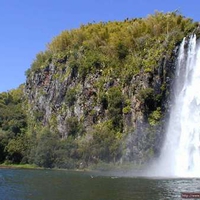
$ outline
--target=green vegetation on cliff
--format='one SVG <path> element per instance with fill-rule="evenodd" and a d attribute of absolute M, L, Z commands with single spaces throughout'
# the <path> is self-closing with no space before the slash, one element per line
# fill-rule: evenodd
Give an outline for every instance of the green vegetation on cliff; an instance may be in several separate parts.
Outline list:
<path fill-rule="evenodd" d="M 46 67 L 53 59 L 53 62 L 60 63 L 60 67 L 64 67 L 64 61 L 68 60 L 72 69 L 76 67 L 82 78 L 92 73 L 102 69 L 105 76 L 112 76 L 122 78 L 123 81 L 128 81 L 131 76 L 139 72 L 141 69 L 145 71 L 153 71 L 164 55 L 169 57 L 177 42 L 181 41 L 183 37 L 191 33 L 198 24 L 192 22 L 192 20 L 184 17 L 178 13 L 175 12 L 167 13 L 156 12 L 154 15 L 150 15 L 146 18 L 142 18 L 128 19 L 122 22 L 118 22 L 118 21 L 94 24 L 82 25 L 79 29 L 75 29 L 70 31 L 64 31 L 58 36 L 53 39 L 51 43 L 48 44 L 46 51 L 38 54 L 29 72 L 39 70 Z"/>
<path fill-rule="evenodd" d="M 47 49 L 37 55 L 30 69 L 26 71 L 27 79 L 25 86 L 12 91 L 0 94 L 0 135 L 1 139 L 0 146 L 0 162 L 15 163 L 25 163 L 34 164 L 41 167 L 73 168 L 84 167 L 101 162 L 117 162 L 127 153 L 125 140 L 129 132 L 133 133 L 133 143 L 131 147 L 133 150 L 129 152 L 130 160 L 141 163 L 151 158 L 157 151 L 157 137 L 160 133 L 156 131 L 165 111 L 165 102 L 168 97 L 170 84 L 167 80 L 173 72 L 173 64 L 175 60 L 174 50 L 184 36 L 191 34 L 197 26 L 193 21 L 175 12 L 165 13 L 157 12 L 153 15 L 149 15 L 147 18 L 127 19 L 122 22 L 102 22 L 95 24 L 82 25 L 79 29 L 64 31 L 47 45 Z"/>

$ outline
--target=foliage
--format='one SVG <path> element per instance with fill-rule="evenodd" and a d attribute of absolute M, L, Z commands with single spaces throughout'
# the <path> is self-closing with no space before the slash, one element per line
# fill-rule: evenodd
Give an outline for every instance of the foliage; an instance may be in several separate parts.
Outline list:
<path fill-rule="evenodd" d="M 154 126 L 158 123 L 162 116 L 161 108 L 159 106 L 157 109 L 150 114 L 148 120 L 150 125 Z"/>
<path fill-rule="evenodd" d="M 146 71 L 152 71 L 156 67 L 163 56 L 170 56 L 171 53 L 176 43 L 180 41 L 183 37 L 192 32 L 197 25 L 197 23 L 193 23 L 192 19 L 186 18 L 177 12 L 169 12 L 167 13 L 157 12 L 153 15 L 150 15 L 146 18 L 131 19 L 119 22 L 112 22 L 110 21 L 106 23 L 102 22 L 95 24 L 82 25 L 79 29 L 74 29 L 70 31 L 67 30 L 62 32 L 59 36 L 55 37 L 48 45 L 47 50 L 38 54 L 31 68 L 31 72 L 45 67 L 53 59 L 55 64 L 59 62 L 66 62 L 67 59 L 70 66 L 77 66 L 81 78 L 85 78 L 88 74 L 97 70 L 106 68 L 109 73 L 112 73 L 112 69 L 115 69 L 115 73 L 124 80 L 128 79 L 128 74 L 138 73 L 138 70 L 142 67 Z"/>
<path fill-rule="evenodd" d="M 127 106 L 123 108 L 123 112 L 124 114 L 128 114 L 131 110 L 131 107 L 129 106 Z"/>
<path fill-rule="evenodd" d="M 113 127 L 115 130 L 122 131 L 122 124 L 123 126 L 122 119 L 122 113 L 123 103 L 124 99 L 120 88 L 118 87 L 111 87 L 108 91 L 107 95 L 108 97 L 108 108 L 109 116 L 112 122 Z"/>
<path fill-rule="evenodd" d="M 7 145 L 5 149 L 7 154 L 7 160 L 9 160 L 13 163 L 20 163 L 22 160 L 24 156 L 25 158 L 28 147 L 28 137 L 27 139 L 26 135 L 20 135 L 10 140 Z"/>
<path fill-rule="evenodd" d="M 96 163 L 100 161 L 107 162 L 114 162 L 118 160 L 121 156 L 122 151 L 121 150 L 121 144 L 122 134 L 119 132 L 115 132 L 112 126 L 112 121 L 108 121 L 101 124 L 96 125 L 91 133 L 91 139 L 80 143 L 81 145 L 79 148 L 79 152 L 81 157 L 85 159 L 84 160 L 87 164 L 92 163 Z"/>
<path fill-rule="evenodd" d="M 55 158 L 55 151 L 57 147 L 58 137 L 57 135 L 53 134 L 47 129 L 46 128 L 42 130 L 40 134 L 40 138 L 38 139 L 37 140 L 37 144 L 34 150 L 34 152 L 32 152 L 33 156 L 33 163 L 40 167 L 50 168 L 54 166 L 53 165 Z"/>
<path fill-rule="evenodd" d="M 142 101 L 147 101 L 153 98 L 154 94 L 154 89 L 152 88 L 147 88 L 140 90 L 139 97 L 139 99 Z"/>
<path fill-rule="evenodd" d="M 69 137 L 64 139 L 59 142 L 58 147 L 55 151 L 55 156 L 54 167 L 61 168 L 68 168 L 66 169 L 76 168 L 77 166 L 79 156 L 78 155 L 78 145 L 76 141 L 75 141 L 73 137 L 69 136 Z"/>
<path fill-rule="evenodd" d="M 9 91 L 10 92 L 4 92 L 0 94 L 0 136 L 1 140 L 0 145 L 0 151 L 1 153 L 0 162 L 5 160 L 5 159 L 9 160 L 14 163 L 20 163 L 26 151 L 27 145 L 25 133 L 26 133 L 27 123 L 25 111 L 23 108 L 23 103 L 22 105 L 23 97 L 23 85 L 21 85 L 18 89 Z"/>
<path fill-rule="evenodd" d="M 117 45 L 117 48 L 116 48 L 119 60 L 125 59 L 128 54 L 128 49 L 126 45 L 121 42 L 120 41 Z"/>
<path fill-rule="evenodd" d="M 75 137 L 76 136 L 80 133 L 80 135 L 83 131 L 83 129 L 77 118 L 78 117 L 70 117 L 72 118 L 68 118 L 66 121 L 67 131 L 68 129 L 68 135 L 71 136 Z"/>
<path fill-rule="evenodd" d="M 36 58 L 32 64 L 31 67 L 32 70 L 35 71 L 42 69 L 48 66 L 48 65 L 51 61 L 52 54 L 48 51 L 44 51 L 46 52 L 41 52 L 36 55 Z M 31 72 L 29 69 L 26 73 L 27 77 Z"/>
<path fill-rule="evenodd" d="M 99 70 L 104 68 L 105 64 L 105 62 L 104 55 L 100 53 L 100 52 L 96 50 L 97 51 L 91 50 L 87 50 L 82 59 L 80 65 L 82 66 L 80 67 L 79 68 L 79 73 L 82 78 L 84 78 L 89 74 L 92 72 L 95 72 Z"/>
<path fill-rule="evenodd" d="M 0 130 L 0 163 L 4 162 L 4 161 L 6 158 L 7 154 L 5 149 L 8 143 L 9 139 L 9 134 L 8 136 L 7 132 Z"/>
<path fill-rule="evenodd" d="M 70 107 L 74 105 L 74 103 L 76 100 L 76 92 L 77 94 L 76 89 L 72 88 L 74 89 L 69 89 L 66 94 L 65 98 L 65 102 L 66 101 L 68 106 Z"/>

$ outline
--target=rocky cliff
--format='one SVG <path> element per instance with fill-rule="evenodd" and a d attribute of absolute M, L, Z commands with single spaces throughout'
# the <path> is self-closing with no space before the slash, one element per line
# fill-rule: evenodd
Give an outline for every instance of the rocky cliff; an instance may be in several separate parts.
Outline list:
<path fill-rule="evenodd" d="M 159 150 L 161 146 L 164 133 L 164 124 L 167 117 L 169 106 L 168 102 L 170 95 L 170 89 L 173 82 L 176 57 L 178 49 L 178 44 L 184 36 L 190 33 L 197 26 L 192 21 L 176 13 L 157 13 L 145 19 L 126 20 L 123 22 L 114 22 L 84 25 L 80 29 L 64 32 L 50 43 L 46 52 L 39 53 L 31 68 L 27 73 L 27 79 L 25 87 L 25 93 L 27 101 L 27 108 L 29 127 L 29 132 L 37 135 L 43 127 L 48 127 L 50 131 L 58 134 L 61 140 L 71 137 L 78 141 L 78 149 L 84 147 L 85 148 L 79 156 L 87 162 L 110 161 L 115 161 L 121 158 L 126 161 L 133 161 L 136 163 L 142 163 L 159 154 Z M 88 148 L 91 150 L 89 155 L 85 152 Z"/>
<path fill-rule="evenodd" d="M 163 118 L 163 114 L 168 107 L 167 102 L 169 91 L 171 78 L 175 69 L 174 62 L 175 57 L 173 56 L 169 59 L 163 58 L 158 67 L 152 72 L 146 73 L 142 71 L 132 77 L 129 84 L 122 86 L 119 78 L 103 77 L 105 80 L 101 88 L 104 92 L 103 97 L 101 95 L 98 86 L 102 81 L 102 72 L 98 71 L 92 74 L 88 74 L 84 81 L 80 81 L 79 74 L 74 74 L 74 71 L 70 71 L 70 67 L 67 60 L 62 61 L 65 67 L 61 69 L 52 63 L 39 71 L 32 74 L 27 79 L 25 91 L 28 98 L 29 110 L 30 116 L 36 120 L 36 125 L 48 126 L 53 130 L 58 130 L 62 138 L 66 137 L 71 134 L 71 130 L 68 124 L 72 123 L 81 124 L 84 131 L 86 132 L 91 129 L 94 125 L 105 122 L 115 117 L 114 126 L 118 127 L 123 134 L 133 133 L 133 143 L 138 142 L 131 147 L 146 149 L 153 147 L 156 140 L 161 137 L 156 135 L 150 136 L 145 134 L 151 134 L 146 129 L 157 125 L 159 120 Z M 117 111 L 113 110 L 109 110 L 108 106 L 113 106 Z M 113 100 L 109 99 L 109 95 L 113 95 Z M 154 141 L 148 141 L 151 136 Z M 67 71 L 69 71 L 67 76 L 65 76 Z M 119 116 L 111 116 L 115 114 Z M 161 133 L 155 132 L 159 135 Z M 114 103 L 110 101 L 116 101 Z"/>

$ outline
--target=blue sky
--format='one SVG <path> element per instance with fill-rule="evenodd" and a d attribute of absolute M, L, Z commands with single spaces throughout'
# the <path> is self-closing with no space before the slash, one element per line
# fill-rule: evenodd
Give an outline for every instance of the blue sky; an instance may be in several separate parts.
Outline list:
<path fill-rule="evenodd" d="M 45 50 L 47 42 L 48 43 L 63 30 L 76 28 L 83 24 L 90 22 L 94 22 L 114 20 L 123 20 L 126 18 L 145 17 L 149 14 L 153 14 L 155 10 L 166 12 L 178 9 L 184 16 L 192 18 L 195 21 L 200 21 L 200 16 L 199 12 L 200 4 L 199 0 L 168 0 L 164 1 L 160 0 L 81 0 L 2 0 L 0 6 L 0 92 L 9 90 L 18 87 L 20 84 L 25 82 L 25 72 L 30 66 L 38 52 Z"/>

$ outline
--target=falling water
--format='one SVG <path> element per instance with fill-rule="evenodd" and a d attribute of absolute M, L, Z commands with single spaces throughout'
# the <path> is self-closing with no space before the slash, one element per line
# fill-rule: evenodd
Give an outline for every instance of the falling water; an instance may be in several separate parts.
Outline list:
<path fill-rule="evenodd" d="M 181 45 L 180 45 L 176 68 L 176 81 L 174 91 L 175 91 L 174 100 L 173 106 L 170 113 L 170 117 L 165 140 L 161 154 L 160 159 L 157 163 L 156 175 L 159 176 L 191 177 L 200 177 L 200 46 L 196 41 L 196 36 L 192 35 L 188 41 L 184 38 Z"/>

